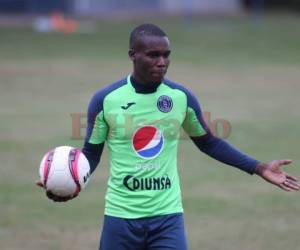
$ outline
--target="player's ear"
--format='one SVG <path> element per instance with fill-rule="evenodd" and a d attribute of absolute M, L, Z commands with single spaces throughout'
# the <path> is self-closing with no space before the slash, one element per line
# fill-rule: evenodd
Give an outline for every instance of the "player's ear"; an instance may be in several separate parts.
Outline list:
<path fill-rule="evenodd" d="M 133 62 L 135 61 L 135 57 L 136 55 L 135 50 L 131 48 L 130 50 L 129 48 L 128 54 L 130 58 Z"/>

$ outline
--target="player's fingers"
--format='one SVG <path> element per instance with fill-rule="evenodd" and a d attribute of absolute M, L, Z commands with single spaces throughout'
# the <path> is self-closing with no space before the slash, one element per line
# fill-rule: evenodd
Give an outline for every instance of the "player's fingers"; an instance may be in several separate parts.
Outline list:
<path fill-rule="evenodd" d="M 46 193 L 47 197 L 50 199 L 54 200 L 56 198 L 54 194 L 50 191 L 47 190 Z"/>
<path fill-rule="evenodd" d="M 282 189 L 289 192 L 293 190 L 292 189 L 288 187 L 282 183 L 282 184 L 277 185 Z"/>
<path fill-rule="evenodd" d="M 67 197 L 58 197 L 56 201 L 59 202 L 65 202 L 69 200 L 71 198 Z"/>
<path fill-rule="evenodd" d="M 292 160 L 288 159 L 281 159 L 283 160 L 279 160 L 279 165 L 287 165 L 292 163 Z"/>
<path fill-rule="evenodd" d="M 44 186 L 41 181 L 36 181 L 35 184 L 40 187 L 44 188 Z"/>
<path fill-rule="evenodd" d="M 287 187 L 292 189 L 293 190 L 298 190 L 300 189 L 300 185 L 296 182 L 291 180 L 289 180 L 288 179 L 282 183 L 283 185 Z"/>
<path fill-rule="evenodd" d="M 289 173 L 284 173 L 286 174 L 286 178 L 290 180 L 297 181 L 298 181 L 298 178 L 294 176 L 287 174 Z"/>
<path fill-rule="evenodd" d="M 59 197 L 52 193 L 51 191 L 47 191 L 46 194 L 48 198 L 56 202 L 60 202 L 61 201 L 61 197 Z"/>
<path fill-rule="evenodd" d="M 73 195 L 60 197 L 59 195 L 58 198 L 59 200 L 64 202 L 74 198 L 79 194 L 75 194 Z"/>
<path fill-rule="evenodd" d="M 70 197 L 72 199 L 78 196 L 78 193 L 75 194 Z"/>
<path fill-rule="evenodd" d="M 53 200 L 55 202 L 66 202 L 68 199 L 65 197 L 52 196 L 51 200 Z"/>
<path fill-rule="evenodd" d="M 47 191 L 46 194 L 48 198 L 56 202 L 65 202 L 71 199 L 76 197 L 78 194 L 75 196 L 67 196 L 61 197 L 63 196 L 58 196 L 54 194 L 51 191 Z"/>

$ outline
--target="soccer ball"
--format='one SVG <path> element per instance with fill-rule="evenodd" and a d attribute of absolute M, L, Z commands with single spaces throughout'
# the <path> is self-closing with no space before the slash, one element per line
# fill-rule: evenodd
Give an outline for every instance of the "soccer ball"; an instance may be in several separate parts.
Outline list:
<path fill-rule="evenodd" d="M 47 191 L 50 191 L 54 194 L 61 197 L 69 196 L 78 194 L 87 184 L 89 180 L 90 176 L 90 168 L 89 163 L 84 154 L 78 149 L 68 146 L 61 146 L 53 149 L 47 152 L 41 161 L 39 170 L 40 180 L 43 185 Z"/>

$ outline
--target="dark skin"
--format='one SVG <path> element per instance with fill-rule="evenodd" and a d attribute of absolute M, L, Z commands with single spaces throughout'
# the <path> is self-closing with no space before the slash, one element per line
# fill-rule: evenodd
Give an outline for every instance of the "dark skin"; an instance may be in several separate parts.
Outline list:
<path fill-rule="evenodd" d="M 298 191 L 300 188 L 300 186 L 297 178 L 293 176 L 282 170 L 283 165 L 288 165 L 292 163 L 292 160 L 287 159 L 283 159 L 281 160 L 275 160 L 271 161 L 268 163 L 259 163 L 256 167 L 255 174 L 259 175 L 261 177 L 272 184 L 277 186 L 282 189 L 286 191 Z"/>
<path fill-rule="evenodd" d="M 133 44 L 132 48 L 129 49 L 128 54 L 133 63 L 133 73 L 132 75 L 139 83 L 147 85 L 156 84 L 160 83 L 167 72 L 170 61 L 169 57 L 171 52 L 169 39 L 167 37 L 153 36 L 144 36 Z M 267 163 L 258 163 L 256 167 L 255 174 L 261 177 L 268 182 L 286 191 L 298 191 L 300 188 L 297 178 L 282 170 L 283 166 L 291 164 L 293 160 L 274 160 Z M 46 190 L 47 197 L 55 202 L 64 202 L 74 198 L 79 194 L 71 196 L 62 197 L 55 195 L 49 191 Z M 43 184 L 38 180 L 37 185 L 44 188 Z"/>
<path fill-rule="evenodd" d="M 147 84 L 160 83 L 167 72 L 170 61 L 169 57 L 171 52 L 169 39 L 167 37 L 151 36 L 144 36 L 133 44 L 132 48 L 129 49 L 128 54 L 133 63 L 133 72 L 132 76 L 139 82 L 142 84 Z"/>
<path fill-rule="evenodd" d="M 48 198 L 55 202 L 65 202 L 78 196 L 78 194 L 77 194 L 70 196 L 63 196 L 65 197 L 58 196 L 52 193 L 51 191 L 47 190 L 46 189 L 46 194 Z M 36 185 L 45 189 L 45 188 L 41 181 L 37 181 L 36 184 Z"/>

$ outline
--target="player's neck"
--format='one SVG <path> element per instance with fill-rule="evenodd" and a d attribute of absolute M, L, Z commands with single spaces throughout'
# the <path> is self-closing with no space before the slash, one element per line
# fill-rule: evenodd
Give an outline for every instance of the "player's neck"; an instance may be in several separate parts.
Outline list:
<path fill-rule="evenodd" d="M 146 94 L 148 93 L 152 93 L 156 92 L 157 89 L 160 84 L 161 83 L 143 83 L 137 79 L 132 75 L 130 78 L 132 85 L 135 89 L 137 93 L 142 93 Z"/>

